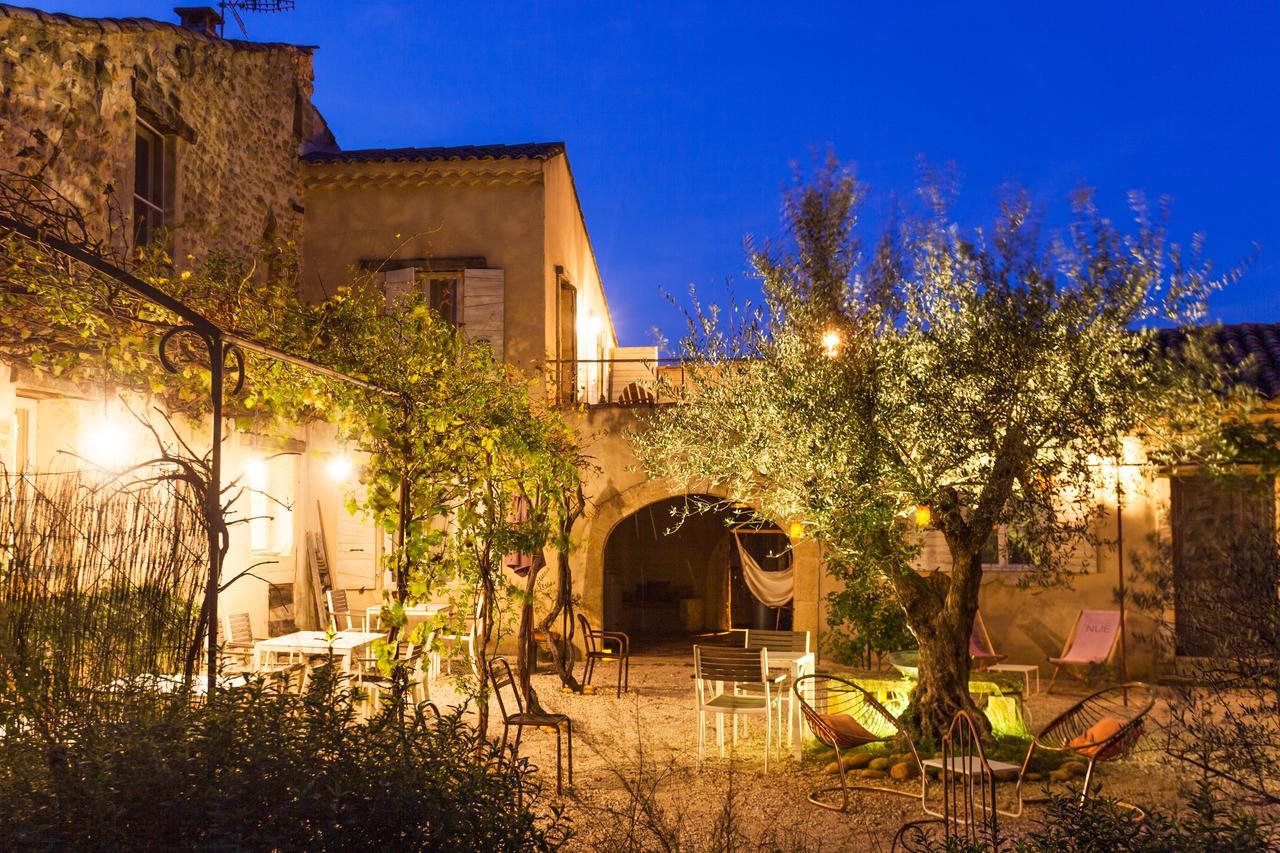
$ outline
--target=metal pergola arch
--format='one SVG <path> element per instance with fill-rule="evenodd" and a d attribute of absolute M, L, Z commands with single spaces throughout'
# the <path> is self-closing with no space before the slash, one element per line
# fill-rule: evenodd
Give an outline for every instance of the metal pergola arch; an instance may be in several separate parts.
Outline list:
<path fill-rule="evenodd" d="M 206 580 L 204 608 L 207 615 L 208 702 L 215 699 L 218 646 L 218 591 L 221 567 L 221 546 L 215 519 L 220 518 L 221 468 L 223 429 L 223 407 L 228 367 L 233 370 L 230 394 L 238 394 L 245 382 L 244 352 L 248 351 L 301 368 L 315 374 L 378 393 L 390 395 L 389 390 L 278 349 L 244 334 L 224 328 L 170 295 L 116 265 L 93 248 L 74 243 L 22 218 L 16 218 L 9 212 L 0 213 L 0 236 L 14 235 L 84 265 L 114 282 L 135 296 L 172 313 L 181 321 L 171 326 L 161 337 L 156 354 L 164 368 L 171 373 L 179 371 L 166 350 L 173 340 L 184 335 L 194 336 L 204 347 L 210 373 L 211 420 L 210 487 L 207 491 L 203 508 L 208 536 L 208 576 Z"/>

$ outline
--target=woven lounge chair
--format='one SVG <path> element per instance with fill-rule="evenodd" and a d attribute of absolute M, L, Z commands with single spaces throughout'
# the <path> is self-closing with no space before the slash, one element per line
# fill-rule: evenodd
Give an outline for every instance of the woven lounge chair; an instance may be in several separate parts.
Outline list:
<path fill-rule="evenodd" d="M 625 633 L 592 629 L 584 613 L 577 614 L 582 632 L 586 658 L 583 682 L 584 687 L 590 684 L 597 664 L 601 661 L 612 662 L 617 665 L 617 695 L 619 699 L 622 692 L 629 690 L 629 657 L 630 643 L 629 636 Z"/>
<path fill-rule="evenodd" d="M 1140 682 L 1132 682 L 1096 692 L 1082 700 L 1053 720 L 1034 738 L 1023 763 L 1018 785 L 1020 802 L 1023 777 L 1037 749 L 1061 753 L 1073 753 L 1088 761 L 1079 800 L 1082 805 L 1090 794 L 1090 784 L 1097 763 L 1116 759 L 1128 753 L 1142 734 L 1145 719 L 1154 705 L 1155 697 L 1151 686 Z"/>
<path fill-rule="evenodd" d="M 1048 658 L 1055 668 L 1047 693 L 1052 694 L 1059 673 L 1065 668 L 1070 675 L 1084 681 L 1083 677 L 1075 671 L 1098 665 L 1104 665 L 1110 662 L 1118 646 L 1120 631 L 1120 611 L 1081 610 L 1059 657 Z"/>
<path fill-rule="evenodd" d="M 572 744 L 572 720 L 565 714 L 539 714 L 526 712 L 519 692 L 516 688 L 509 663 L 501 656 L 489 661 L 489 671 L 504 726 L 500 748 L 505 750 L 510 729 L 515 726 L 517 732 L 512 750 L 517 754 L 523 729 L 529 726 L 554 729 L 556 737 L 557 779 L 557 794 L 563 793 L 561 751 L 563 730 L 567 744 L 568 784 L 573 785 Z M 511 714 L 503 697 L 504 691 L 510 693 L 515 712 Z"/>
<path fill-rule="evenodd" d="M 842 812 L 848 807 L 850 790 L 872 791 L 910 797 L 916 797 L 914 793 L 887 787 L 848 783 L 842 752 L 874 743 L 885 743 L 899 739 L 905 742 L 919 771 L 920 763 L 913 743 L 897 724 L 897 719 L 867 691 L 853 682 L 831 675 L 813 674 L 799 677 L 790 691 L 798 702 L 805 720 L 818 740 L 834 749 L 840 782 L 840 786 L 816 789 L 807 795 L 810 802 L 823 808 Z M 823 798 L 836 791 L 842 792 L 839 805 L 824 802 Z"/>

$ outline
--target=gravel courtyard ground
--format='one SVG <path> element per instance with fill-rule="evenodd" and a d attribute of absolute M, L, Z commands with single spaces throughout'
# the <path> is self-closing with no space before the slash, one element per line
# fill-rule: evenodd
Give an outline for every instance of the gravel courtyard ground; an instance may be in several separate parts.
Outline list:
<path fill-rule="evenodd" d="M 616 699 L 610 683 L 613 667 L 601 666 L 595 679 L 599 689 L 593 696 L 563 693 L 554 674 L 536 675 L 533 682 L 547 710 L 570 715 L 574 724 L 574 786 L 561 800 L 575 820 L 575 850 L 655 849 L 653 833 L 660 833 L 682 850 L 711 848 L 718 832 L 732 831 L 745 849 L 887 850 L 900 824 L 923 816 L 918 799 L 856 792 L 847 813 L 816 808 L 805 799 L 809 790 L 838 783 L 835 776 L 823 773 L 823 762 L 809 756 L 800 764 L 777 752 L 771 755 L 768 775 L 763 772 L 763 724 L 754 721 L 748 738 L 740 738 L 732 759 L 720 759 L 714 747 L 713 729 L 708 726 L 709 757 L 697 771 L 691 652 L 671 650 L 632 657 L 629 692 Z M 1169 805 L 1175 798 L 1179 780 L 1148 734 L 1129 758 L 1102 765 L 1100 777 L 1105 794 L 1146 805 Z M 553 792 L 555 770 L 554 735 L 530 729 L 521 742 L 521 754 L 536 763 L 542 778 Z M 1059 688 L 1061 695 L 1031 697 L 1027 702 L 1035 730 L 1085 694 L 1080 690 Z M 1015 835 L 1034 825 L 1041 808 L 1030 804 L 1023 818 L 1002 820 L 1001 833 Z M 446 678 L 432 685 L 432 698 L 441 708 L 461 701 Z M 919 779 L 901 785 L 904 790 L 919 792 Z M 492 720 L 499 719 L 495 702 Z"/>

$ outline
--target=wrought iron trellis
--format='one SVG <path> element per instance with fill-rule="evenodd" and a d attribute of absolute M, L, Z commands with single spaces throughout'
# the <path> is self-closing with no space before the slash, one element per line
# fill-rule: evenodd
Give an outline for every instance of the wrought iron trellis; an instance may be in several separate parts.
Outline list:
<path fill-rule="evenodd" d="M 210 373 L 211 419 L 210 485 L 205 496 L 203 512 L 208 535 L 208 572 L 204 605 L 207 622 L 208 701 L 215 697 L 218 649 L 218 593 L 224 547 L 220 504 L 224 401 L 228 366 L 232 370 L 231 394 L 238 394 L 245 382 L 245 351 L 249 351 L 329 378 L 379 393 L 389 393 L 378 386 L 272 347 L 249 336 L 225 329 L 195 310 L 112 262 L 99 244 L 92 242 L 82 221 L 60 209 L 59 198 L 33 199 L 29 194 L 14 192 L 10 186 L 0 193 L 0 236 L 14 235 L 85 266 L 134 295 L 177 316 L 180 320 L 162 335 L 157 355 L 166 370 L 175 373 L 179 370 L 168 350 L 179 337 L 194 337 L 203 345 Z M 21 213 L 22 207 L 35 212 L 41 221 L 33 221 Z"/>

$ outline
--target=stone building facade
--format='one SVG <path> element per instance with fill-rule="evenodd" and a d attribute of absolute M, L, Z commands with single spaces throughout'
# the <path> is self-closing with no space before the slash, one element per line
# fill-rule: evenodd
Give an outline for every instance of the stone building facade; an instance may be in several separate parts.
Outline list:
<path fill-rule="evenodd" d="M 96 236 L 122 251 L 134 246 L 139 188 L 162 208 L 156 218 L 175 230 L 174 257 L 180 260 L 198 247 L 240 254 L 264 237 L 299 242 L 303 228 L 301 148 L 332 140 L 312 104 L 312 48 L 227 40 L 189 26 L 144 19 L 87 19 L 0 4 L 0 160 L 6 168 L 41 177 L 86 215 Z M 151 174 L 139 176 L 139 146 L 152 143 Z"/>
<path fill-rule="evenodd" d="M 487 338 L 508 363 L 547 377 L 554 394 L 574 408 L 573 420 L 597 466 L 586 487 L 593 504 L 574 535 L 575 595 L 595 624 L 610 628 L 656 625 L 675 634 L 728 628 L 743 616 L 731 614 L 733 557 L 727 530 L 707 527 L 682 539 L 677 553 L 653 509 L 684 497 L 676 487 L 644 476 L 626 438 L 648 408 L 634 389 L 658 369 L 656 348 L 619 346 L 564 143 L 341 151 L 312 103 L 311 48 L 224 40 L 197 27 L 140 19 L 86 19 L 0 5 L 0 167 L 40 177 L 87 214 L 95 234 L 121 252 L 132 248 L 142 207 L 173 230 L 173 255 L 180 266 L 197 246 L 243 255 L 263 238 L 292 242 L 301 250 L 303 294 L 319 300 L 349 280 L 353 267 L 383 277 L 385 287 L 434 287 L 464 333 Z M 1098 545 L 1084 550 L 1071 586 L 1027 590 L 1028 573 L 1001 539 L 980 593 L 986 624 L 997 647 L 1013 661 L 1040 664 L 1059 652 L 1079 609 L 1114 609 L 1119 581 L 1162 546 L 1195 538 L 1173 510 L 1197 487 L 1193 472 L 1154 473 L 1117 461 L 1117 494 L 1099 494 Z M 326 424 L 299 427 L 286 462 L 265 464 L 261 438 L 239 433 L 227 444 L 226 471 L 250 472 L 292 509 L 259 530 L 260 547 L 237 535 L 228 559 L 228 573 L 267 561 L 259 576 L 277 587 L 306 582 L 305 534 L 324 531 L 337 584 L 351 591 L 357 607 L 380 601 L 379 542 L 371 527 L 343 511 L 344 488 L 323 473 L 338 448 Z M 102 424 L 105 405 L 14 377 L 0 364 L 0 463 L 44 465 Z M 795 537 L 790 557 L 796 575 L 790 626 L 813 632 L 820 653 L 826 633 L 825 600 L 837 585 L 824 568 L 820 542 Z M 236 583 L 223 595 L 223 612 L 249 612 L 258 635 L 267 632 L 268 596 L 264 584 Z M 1162 651 L 1149 616 L 1130 620 L 1130 673 L 1149 674 Z M 1237 328 L 1241 349 L 1263 360 L 1280 377 L 1280 327 Z M 921 554 L 920 571 L 946 570 L 947 556 L 934 535 Z M 1255 514 L 1276 514 L 1275 483 L 1270 480 Z M 775 519 L 778 537 L 791 533 L 793 519 Z M 1261 392 L 1280 400 L 1280 381 Z M 297 624 L 311 622 L 300 605 Z"/>

